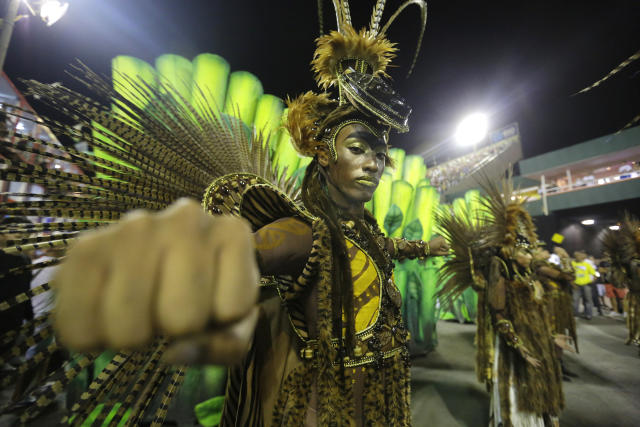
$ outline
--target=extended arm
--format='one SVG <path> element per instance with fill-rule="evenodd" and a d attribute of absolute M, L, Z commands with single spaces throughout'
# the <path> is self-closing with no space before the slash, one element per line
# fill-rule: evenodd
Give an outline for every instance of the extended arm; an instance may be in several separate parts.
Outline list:
<path fill-rule="evenodd" d="M 573 280 L 573 276 L 570 274 L 562 271 L 555 267 L 546 264 L 542 264 L 535 269 L 540 274 L 554 280 Z"/>
<path fill-rule="evenodd" d="M 431 256 L 443 256 L 447 254 L 449 250 L 449 246 L 445 239 L 441 237 L 436 237 L 428 242 L 421 240 L 407 240 L 403 238 L 387 238 L 387 248 L 393 259 L 403 260 L 406 259 L 425 259 Z"/>

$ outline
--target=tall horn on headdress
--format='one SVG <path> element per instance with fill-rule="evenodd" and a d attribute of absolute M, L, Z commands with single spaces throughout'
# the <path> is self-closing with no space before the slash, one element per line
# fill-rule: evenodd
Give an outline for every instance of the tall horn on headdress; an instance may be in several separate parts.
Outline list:
<path fill-rule="evenodd" d="M 427 5 L 425 1 L 421 0 L 408 0 L 400 6 L 389 19 L 382 29 L 380 33 L 384 35 L 389 27 L 399 15 L 403 11 L 410 5 L 414 4 L 420 7 L 421 15 L 421 25 L 416 48 L 407 76 L 410 76 L 417 60 L 425 30 L 427 19 Z M 384 1 L 383 6 L 384 8 Z"/>
<path fill-rule="evenodd" d="M 370 23 L 370 31 L 373 36 L 377 36 L 379 32 L 380 24 L 386 0 L 378 0 L 375 5 L 373 11 Z"/>

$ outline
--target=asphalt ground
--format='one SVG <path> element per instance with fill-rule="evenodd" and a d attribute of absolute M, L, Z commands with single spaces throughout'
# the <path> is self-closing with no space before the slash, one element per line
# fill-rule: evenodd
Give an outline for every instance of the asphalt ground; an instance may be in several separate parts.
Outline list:
<path fill-rule="evenodd" d="M 640 426 L 640 358 L 638 348 L 624 345 L 627 331 L 623 319 L 597 316 L 590 321 L 578 319 L 579 354 L 566 354 L 564 358 L 567 369 L 576 375 L 563 383 L 566 404 L 560 420 L 562 426 Z M 474 369 L 474 343 L 475 325 L 440 321 L 437 327 L 439 344 L 437 348 L 425 357 L 414 360 L 412 368 L 412 411 L 413 425 L 417 427 L 426 426 L 487 426 L 489 414 L 489 396 L 483 384 L 477 382 Z"/>

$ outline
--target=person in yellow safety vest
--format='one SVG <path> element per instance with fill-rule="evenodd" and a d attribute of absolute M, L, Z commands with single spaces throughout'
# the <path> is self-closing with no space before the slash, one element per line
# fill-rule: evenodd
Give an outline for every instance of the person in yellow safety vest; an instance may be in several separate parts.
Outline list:
<path fill-rule="evenodd" d="M 575 286 L 573 292 L 574 315 L 579 315 L 579 311 L 580 299 L 582 298 L 584 305 L 584 316 L 587 320 L 591 320 L 593 307 L 592 288 L 590 285 L 596 273 L 592 265 L 586 261 L 587 254 L 582 251 L 576 251 L 574 254 L 575 260 L 572 261 L 572 265 L 575 273 Z"/>

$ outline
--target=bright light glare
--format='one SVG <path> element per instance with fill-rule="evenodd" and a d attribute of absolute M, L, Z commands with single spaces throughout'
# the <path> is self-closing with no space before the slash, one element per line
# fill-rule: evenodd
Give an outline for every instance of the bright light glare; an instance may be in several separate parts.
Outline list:
<path fill-rule="evenodd" d="M 580 222 L 584 225 L 591 225 L 595 224 L 595 220 L 593 219 L 586 219 Z"/>
<path fill-rule="evenodd" d="M 69 4 L 65 2 L 65 3 L 55 0 L 46 0 L 42 5 L 40 11 L 40 15 L 43 20 L 47 26 L 50 26 L 57 22 L 66 12 L 68 8 Z"/>
<path fill-rule="evenodd" d="M 488 121 L 486 115 L 479 113 L 473 113 L 462 120 L 462 122 L 458 125 L 455 136 L 456 140 L 460 145 L 467 146 L 475 144 L 483 140 L 486 136 L 488 128 Z"/>
<path fill-rule="evenodd" d="M 619 230 L 620 228 L 620 226 L 618 225 L 613 225 L 609 226 L 609 229 L 615 231 Z"/>

